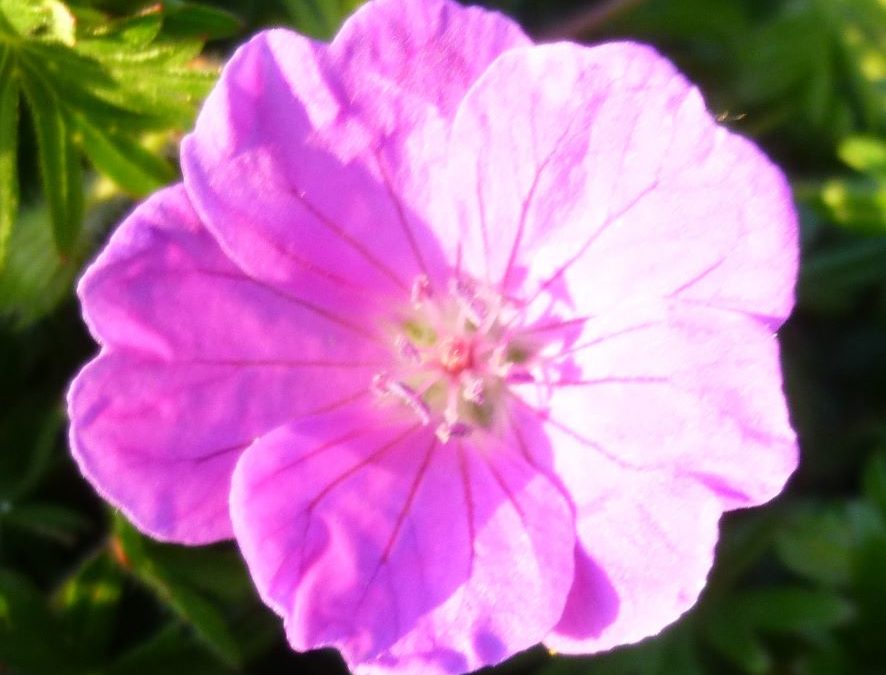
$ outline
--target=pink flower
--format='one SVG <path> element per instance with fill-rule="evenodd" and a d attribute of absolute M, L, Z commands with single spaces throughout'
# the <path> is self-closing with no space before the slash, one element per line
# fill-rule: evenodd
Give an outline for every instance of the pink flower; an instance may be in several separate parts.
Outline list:
<path fill-rule="evenodd" d="M 182 148 L 184 183 L 161 191 L 132 212 L 78 287 L 87 321 L 102 351 L 76 378 L 69 395 L 72 450 L 85 476 L 141 529 L 160 539 L 198 545 L 235 536 L 263 600 L 281 616 L 294 649 L 336 646 L 356 673 L 456 673 L 495 663 L 540 641 L 561 652 L 593 652 L 655 634 L 694 604 L 710 568 L 722 511 L 764 503 L 779 492 L 798 461 L 781 389 L 776 330 L 791 310 L 797 259 L 795 218 L 784 177 L 752 143 L 714 124 L 697 90 L 651 48 L 629 43 L 532 45 L 514 24 L 499 15 L 441 0 L 375 0 L 356 13 L 329 46 L 280 30 L 261 33 L 235 53 Z"/>

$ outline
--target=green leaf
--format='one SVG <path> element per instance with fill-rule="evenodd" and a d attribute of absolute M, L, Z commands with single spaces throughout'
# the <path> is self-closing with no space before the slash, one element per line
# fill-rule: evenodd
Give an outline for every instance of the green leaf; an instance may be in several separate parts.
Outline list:
<path fill-rule="evenodd" d="M 832 628 L 847 623 L 854 615 L 853 607 L 841 595 L 825 589 L 812 589 L 785 587 L 747 591 L 735 599 L 738 605 L 735 611 L 744 616 L 749 625 L 763 631 L 798 633 Z"/>
<path fill-rule="evenodd" d="M 86 559 L 72 576 L 67 578 L 56 594 L 56 604 L 60 610 L 66 633 L 72 637 L 80 653 L 91 661 L 104 660 L 113 637 L 115 625 L 119 619 L 120 602 L 123 591 L 124 574 L 120 567 L 106 551 Z"/>
<path fill-rule="evenodd" d="M 225 663 L 233 667 L 241 661 L 240 648 L 225 619 L 221 609 L 187 581 L 176 576 L 175 571 L 164 564 L 163 556 L 156 553 L 166 547 L 144 539 L 122 516 L 117 515 L 114 530 L 129 568 L 136 577 L 152 590 L 162 602 L 175 612 L 181 620 L 191 626 L 208 647 Z"/>
<path fill-rule="evenodd" d="M 84 212 L 82 155 L 130 195 L 142 196 L 176 177 L 173 167 L 161 154 L 145 147 L 146 132 L 179 132 L 191 125 L 197 107 L 217 77 L 217 66 L 207 61 L 199 67 L 192 63 L 208 34 L 221 35 L 240 28 L 233 15 L 189 2 L 158 3 L 134 16 L 115 19 L 79 3 L 73 8 L 61 0 L 0 0 L 0 232 L 0 264 L 4 256 L 17 207 L 17 143 L 18 91 L 23 94 L 36 136 L 38 164 L 53 226 L 55 245 L 63 256 L 70 257 L 78 241 Z M 193 37 L 197 24 L 205 23 L 206 30 Z M 155 145 L 158 149 L 164 145 L 162 136 Z"/>
<path fill-rule="evenodd" d="M 883 271 L 886 267 L 886 237 L 868 237 L 848 238 L 825 248 L 808 253 L 805 263 L 801 270 L 798 288 L 798 299 L 801 306 L 813 308 L 819 312 L 842 306 L 851 295 L 860 289 L 883 282 Z"/>
<path fill-rule="evenodd" d="M 290 15 L 294 24 L 299 31 L 317 38 L 327 39 L 335 33 L 345 19 L 362 4 L 364 0 L 284 0 L 284 4 Z"/>
<path fill-rule="evenodd" d="M 166 4 L 166 17 L 164 21 L 164 29 L 166 34 L 173 37 L 197 37 L 203 39 L 218 39 L 232 36 L 243 29 L 243 22 L 234 14 L 211 6 L 178 0 L 168 0 Z"/>
<path fill-rule="evenodd" d="M 831 586 L 848 584 L 850 579 L 850 559 L 853 542 L 852 535 L 843 512 L 834 509 L 818 511 L 805 509 L 794 514 L 788 521 L 776 541 L 776 550 L 783 563 L 792 571 L 804 577 L 822 584 Z"/>
<path fill-rule="evenodd" d="M 46 402 L 31 393 L 0 412 L 0 447 L 5 449 L 0 455 L 0 499 L 12 504 L 29 495 L 43 478 L 49 467 L 62 421 L 60 413 L 53 406 L 47 413 Z"/>
<path fill-rule="evenodd" d="M 19 528 L 66 545 L 70 545 L 74 543 L 81 532 L 87 530 L 90 526 L 90 521 L 78 512 L 66 507 L 48 503 L 23 503 L 12 505 L 6 512 L 0 515 L 0 520 L 5 525 Z"/>
<path fill-rule="evenodd" d="M 200 644 L 195 642 L 185 628 L 179 625 L 170 625 L 162 630 L 151 639 L 139 645 L 116 660 L 106 671 L 107 675 L 157 675 L 157 673 L 186 673 L 190 675 L 225 675 L 235 672 L 220 662 Z"/>
<path fill-rule="evenodd" d="M 11 668 L 13 672 L 26 673 L 30 675 L 64 675 L 78 671 L 77 663 L 70 645 L 64 641 L 57 617 L 51 613 L 42 595 L 27 578 L 11 571 L 0 569 L 0 663 Z"/>
<path fill-rule="evenodd" d="M 845 227 L 864 232 L 879 233 L 886 232 L 886 181 L 880 182 L 863 179 L 844 179 L 842 180 L 832 180 L 825 183 L 821 191 L 820 198 L 830 219 Z"/>
<path fill-rule="evenodd" d="M 846 164 L 860 172 L 876 174 L 886 178 L 886 141 L 878 137 L 856 135 L 845 139 L 838 148 L 838 153 L 840 157 Z"/>
<path fill-rule="evenodd" d="M 39 163 L 44 192 L 47 196 L 56 244 L 62 253 L 70 254 L 79 235 L 83 213 L 83 197 L 82 174 L 77 153 L 70 134 L 68 122 L 56 103 L 54 95 L 39 72 L 30 71 L 22 81 L 22 87 L 28 103 L 37 138 Z"/>
<path fill-rule="evenodd" d="M 15 57 L 12 51 L 0 43 L 0 273 L 6 259 L 7 246 L 18 209 L 19 189 L 17 167 L 18 110 L 18 79 L 15 67 Z"/>
<path fill-rule="evenodd" d="M 143 196 L 155 190 L 174 179 L 175 171 L 169 163 L 148 151 L 129 137 L 119 132 L 105 131 L 93 124 L 84 115 L 79 115 L 74 119 L 77 129 L 82 137 L 81 146 L 83 151 L 96 167 L 132 196 Z"/>
<path fill-rule="evenodd" d="M 872 457 L 865 469 L 863 482 L 865 497 L 879 507 L 884 519 L 886 519 L 886 453 L 880 452 Z"/>

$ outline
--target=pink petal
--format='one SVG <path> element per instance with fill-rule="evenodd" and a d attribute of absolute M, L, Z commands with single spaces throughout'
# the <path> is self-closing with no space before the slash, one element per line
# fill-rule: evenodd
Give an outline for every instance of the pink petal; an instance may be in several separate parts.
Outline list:
<path fill-rule="evenodd" d="M 797 448 L 782 392 L 776 335 L 758 321 L 734 312 L 674 303 L 630 308 L 585 322 L 583 331 L 556 357 L 550 389 L 524 385 L 518 387 L 524 400 L 545 406 L 547 430 L 565 432 L 591 453 L 600 453 L 629 470 L 657 469 L 693 480 L 716 495 L 725 509 L 761 504 L 778 494 L 797 465 Z"/>
<path fill-rule="evenodd" d="M 752 144 L 714 124 L 700 95 L 668 62 L 649 48 L 625 42 L 589 48 L 564 43 L 508 52 L 495 61 L 467 95 L 458 112 L 451 137 L 453 194 L 460 200 L 465 266 L 475 274 L 547 306 L 552 299 L 584 314 L 595 314 L 636 299 L 677 296 L 701 303 L 740 310 L 778 324 L 791 310 L 797 261 L 796 222 L 785 178 Z"/>
<path fill-rule="evenodd" d="M 327 309 L 341 292 L 318 283 L 306 287 L 302 298 L 245 277 L 224 255 L 191 211 L 180 185 L 158 193 L 133 212 L 86 273 L 78 288 L 89 325 L 103 347 L 103 353 L 80 373 L 68 393 L 72 448 L 83 472 L 107 499 L 123 510 L 142 529 L 160 538 L 188 543 L 204 543 L 232 535 L 226 506 L 231 472 L 238 455 L 258 435 L 302 415 L 364 395 L 379 364 L 379 349 L 364 321 L 353 318 L 362 311 L 358 298 L 336 303 L 336 312 Z"/>
<path fill-rule="evenodd" d="M 566 427 L 552 422 L 537 430 L 538 411 L 515 400 L 509 415 L 511 424 L 518 429 L 525 452 L 537 458 L 534 463 L 542 467 L 550 463 L 562 486 L 570 496 L 576 515 L 577 543 L 572 587 L 560 622 L 544 640 L 548 647 L 564 653 L 590 653 L 637 641 L 660 631 L 692 606 L 704 586 L 713 560 L 722 505 L 706 486 L 672 470 L 625 466 L 614 454 L 618 448 L 590 447 Z M 587 417 L 596 416 L 592 404 L 580 412 Z M 545 447 L 549 448 L 550 459 L 545 460 Z"/>
<path fill-rule="evenodd" d="M 587 489 L 574 493 L 580 515 L 577 526 L 580 545 L 576 550 L 576 572 L 573 587 L 560 623 L 544 641 L 548 647 L 563 653 L 592 653 L 635 642 L 658 633 L 694 605 L 705 584 L 714 556 L 720 510 L 714 498 L 696 483 L 659 472 L 622 476 L 611 484 L 617 488 L 604 491 L 599 475 L 589 475 L 576 453 L 569 466 L 575 478 L 570 485 L 583 481 Z"/>
<path fill-rule="evenodd" d="M 440 243 L 427 225 L 430 221 L 448 229 L 453 219 L 444 169 L 448 127 L 439 110 L 411 91 L 398 95 L 383 78 L 347 69 L 328 48 L 290 32 L 277 30 L 260 34 L 238 50 L 205 103 L 193 133 L 182 143 L 182 160 L 185 184 L 198 212 L 231 258 L 250 275 L 289 288 L 299 288 L 294 273 L 306 263 L 384 300 L 405 297 L 414 279 L 421 274 L 443 281 L 450 263 L 440 246 L 452 248 L 451 241 Z M 367 8 L 352 26 L 354 40 L 373 11 Z M 419 55 L 403 52 L 402 59 L 420 59 Z M 378 11 L 390 11 L 395 6 L 382 3 Z M 449 7 L 440 15 L 462 14 Z M 344 37 L 341 48 L 354 48 Z"/>
<path fill-rule="evenodd" d="M 83 473 L 103 497 L 120 509 L 141 529 L 159 539 L 199 545 L 232 536 L 228 510 L 229 477 L 241 452 L 262 432 L 311 410 L 349 405 L 359 397 L 356 385 L 350 392 L 332 391 L 320 394 L 324 372 L 309 378 L 301 371 L 225 365 L 183 364 L 142 357 L 129 352 L 103 353 L 82 370 L 71 386 L 68 396 L 71 450 Z"/>
<path fill-rule="evenodd" d="M 227 258 L 193 212 L 181 185 L 160 191 L 138 207 L 115 232 L 105 249 L 89 268 L 77 288 L 84 314 L 96 339 L 107 347 L 132 349 L 166 359 L 201 363 L 220 362 L 248 365 L 260 362 L 281 368 L 309 363 L 348 366 L 361 363 L 376 367 L 385 352 L 363 316 L 377 309 L 368 307 L 365 297 L 328 282 L 305 270 L 298 293 L 282 291 L 247 276 Z"/>
<path fill-rule="evenodd" d="M 445 117 L 451 117 L 466 91 L 498 55 L 509 49 L 532 45 L 518 25 L 501 14 L 484 10 L 478 7 L 465 7 L 447 0 L 375 0 L 364 5 L 345 23 L 331 46 L 335 61 L 342 70 L 348 73 L 349 83 L 358 84 L 360 80 L 371 77 L 382 79 L 390 86 L 432 103 Z"/>
<path fill-rule="evenodd" d="M 297 650 L 329 645 L 338 647 L 356 672 L 459 673 L 496 662 L 539 641 L 559 619 L 572 577 L 573 526 L 569 507 L 559 489 L 505 447 L 440 446 L 432 433 L 406 425 L 374 422 L 372 411 L 364 417 L 329 415 L 284 427 L 258 440 L 242 457 L 235 472 L 231 499 L 233 520 L 238 541 L 263 599 L 286 619 L 288 637 Z"/>

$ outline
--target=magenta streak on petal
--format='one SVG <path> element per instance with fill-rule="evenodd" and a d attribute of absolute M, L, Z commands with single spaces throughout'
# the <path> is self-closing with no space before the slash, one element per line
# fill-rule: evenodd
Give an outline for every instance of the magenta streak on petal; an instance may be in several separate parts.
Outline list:
<path fill-rule="evenodd" d="M 471 543 L 476 542 L 475 521 L 475 511 L 473 495 L 470 482 L 465 454 L 466 452 L 462 440 L 458 438 L 457 446 L 459 465 L 459 469 L 461 476 L 467 516 L 466 522 Z M 473 544 L 470 549 L 469 570 L 472 573 L 476 554 Z"/>
<path fill-rule="evenodd" d="M 549 277 L 536 288 L 526 302 L 527 306 L 531 305 L 538 297 L 542 293 L 550 287 L 553 283 L 564 275 L 568 269 L 581 259 L 603 232 L 615 222 L 627 214 L 648 194 L 657 188 L 658 184 L 657 179 L 642 191 L 614 215 L 607 215 L 606 219 L 602 225 L 590 235 L 573 256 L 569 258 Z"/>
<path fill-rule="evenodd" d="M 419 248 L 415 235 L 408 220 L 401 202 L 393 188 L 391 181 L 377 148 L 373 154 L 387 193 L 395 209 L 399 223 L 411 249 L 418 265 L 425 277 L 430 278 L 428 268 Z"/>
<path fill-rule="evenodd" d="M 507 396 L 529 411 L 544 424 L 552 426 L 565 433 L 583 445 L 597 452 L 606 458 L 616 463 L 623 468 L 642 471 L 652 467 L 648 465 L 641 466 L 627 462 L 622 458 L 615 455 L 610 452 L 598 443 L 590 439 L 585 437 L 564 423 L 554 418 L 548 414 L 539 410 L 525 401 L 520 397 L 512 392 L 508 392 Z"/>
<path fill-rule="evenodd" d="M 227 278 L 240 283 L 251 283 L 259 286 L 290 302 L 310 311 L 367 339 L 383 346 L 385 343 L 378 337 L 367 331 L 366 327 L 350 321 L 325 308 L 297 296 L 276 286 L 271 285 L 252 277 L 231 273 L 208 270 L 193 270 L 206 275 Z"/>
<path fill-rule="evenodd" d="M 266 359 L 251 360 L 247 359 L 209 359 L 194 358 L 177 361 L 184 364 L 215 365 L 242 367 L 268 367 L 291 368 L 331 368 L 354 369 L 374 369 L 384 366 L 388 362 L 378 361 L 348 362 L 342 361 L 308 360 Z"/>
<path fill-rule="evenodd" d="M 499 287 L 502 293 L 506 292 L 508 280 L 519 252 L 526 224 L 526 220 L 530 206 L 534 199 L 542 175 L 560 150 L 562 144 L 569 135 L 578 118 L 574 117 L 566 126 L 561 134 L 556 140 L 545 158 L 539 163 L 528 191 L 522 202 L 521 209 L 516 231 L 505 270 L 499 283 Z"/>
<path fill-rule="evenodd" d="M 312 524 L 312 515 L 315 508 L 339 485 L 364 467 L 380 458 L 417 430 L 421 425 L 415 425 L 374 450 L 364 459 L 341 474 L 330 483 L 306 505 L 306 517 L 301 541 L 307 541 L 310 528 Z M 276 475 L 289 470 L 322 453 L 337 448 L 370 432 L 375 428 L 366 428 L 352 431 L 323 444 L 303 455 L 293 462 L 278 467 L 274 474 L 254 485 L 253 489 L 260 489 L 268 484 Z M 268 584 L 269 589 L 275 587 L 281 575 L 287 571 L 287 566 L 290 559 L 297 551 L 300 557 L 299 568 L 299 576 L 303 576 L 306 564 L 305 555 L 305 547 L 301 546 L 290 551 Z M 280 527 L 287 527 L 289 523 L 285 522 Z"/>
<path fill-rule="evenodd" d="M 402 508 L 399 513 L 383 550 L 374 570 L 369 576 L 361 596 L 356 605 L 358 611 L 362 608 L 365 602 L 370 588 L 375 581 L 383 566 L 387 563 L 393 547 L 397 540 L 406 517 L 412 505 L 419 487 L 427 472 L 438 444 L 437 437 L 432 437 L 423 461 L 417 470 Z M 415 426 L 409 433 L 416 430 Z"/>
<path fill-rule="evenodd" d="M 567 380 L 560 380 L 548 383 L 549 387 L 584 387 L 606 385 L 641 384 L 669 384 L 669 378 L 650 376 L 646 377 L 642 376 L 627 376 L 625 377 L 610 377 L 591 379 Z"/>
<path fill-rule="evenodd" d="M 580 325 L 594 318 L 593 316 L 584 316 L 566 320 L 561 320 L 547 324 L 532 325 L 525 328 L 519 328 L 515 331 L 517 335 L 524 336 L 554 331 Z"/>
<path fill-rule="evenodd" d="M 402 290 L 408 293 L 409 287 L 388 265 L 366 248 L 364 244 L 346 234 L 345 228 L 326 215 L 306 198 L 305 194 L 296 187 L 290 185 L 285 187 L 285 191 L 293 196 L 323 225 L 330 231 L 355 250 L 371 264 L 384 274 Z"/>
<path fill-rule="evenodd" d="M 548 356 L 541 356 L 541 359 L 548 362 L 552 362 L 561 359 L 566 356 L 577 354 L 584 350 L 601 344 L 607 341 L 633 332 L 640 331 L 655 325 L 655 322 L 645 322 L 616 331 L 599 336 L 593 339 L 568 348 L 564 349 L 556 354 Z"/>

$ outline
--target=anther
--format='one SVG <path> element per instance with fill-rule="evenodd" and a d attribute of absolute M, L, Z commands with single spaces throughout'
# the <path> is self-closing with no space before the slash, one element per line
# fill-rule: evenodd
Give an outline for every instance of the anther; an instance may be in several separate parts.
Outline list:
<path fill-rule="evenodd" d="M 423 274 L 416 277 L 412 283 L 411 292 L 411 302 L 415 308 L 421 307 L 432 295 L 430 280 L 426 275 Z"/>
<path fill-rule="evenodd" d="M 471 429 L 469 425 L 460 422 L 450 423 L 444 421 L 438 425 L 435 431 L 436 437 L 443 443 L 447 443 L 452 437 L 464 437 L 470 434 Z"/>
<path fill-rule="evenodd" d="M 455 297 L 460 309 L 471 323 L 478 327 L 483 324 L 488 312 L 487 304 L 481 299 L 473 286 L 465 281 L 457 279 L 451 279 L 449 285 L 450 293 Z"/>
<path fill-rule="evenodd" d="M 401 357 L 410 363 L 416 365 L 422 362 L 421 355 L 417 347 L 403 335 L 397 335 L 395 339 L 395 345 Z"/>
<path fill-rule="evenodd" d="M 485 387 L 482 379 L 475 377 L 467 377 L 462 393 L 462 396 L 465 400 L 479 405 L 483 405 Z"/>

